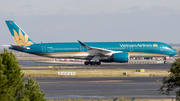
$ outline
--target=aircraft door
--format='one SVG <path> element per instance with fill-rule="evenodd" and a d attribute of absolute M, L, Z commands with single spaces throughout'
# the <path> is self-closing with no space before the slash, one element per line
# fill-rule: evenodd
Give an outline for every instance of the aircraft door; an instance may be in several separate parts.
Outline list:
<path fill-rule="evenodd" d="M 160 51 L 164 51 L 163 45 L 161 43 L 160 47 Z"/>
<path fill-rule="evenodd" d="M 130 45 L 129 50 L 132 51 L 133 51 L 133 45 Z"/>
<path fill-rule="evenodd" d="M 80 46 L 80 51 L 83 52 L 84 52 L 84 47 L 82 46 Z"/>
<path fill-rule="evenodd" d="M 42 52 L 46 52 L 46 46 L 42 46 Z"/>

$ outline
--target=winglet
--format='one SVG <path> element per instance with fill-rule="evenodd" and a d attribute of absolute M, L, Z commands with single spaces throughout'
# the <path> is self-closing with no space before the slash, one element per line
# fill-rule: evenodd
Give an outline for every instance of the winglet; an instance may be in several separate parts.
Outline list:
<path fill-rule="evenodd" d="M 77 41 L 84 47 L 88 46 L 86 45 L 82 42 L 78 40 Z"/>

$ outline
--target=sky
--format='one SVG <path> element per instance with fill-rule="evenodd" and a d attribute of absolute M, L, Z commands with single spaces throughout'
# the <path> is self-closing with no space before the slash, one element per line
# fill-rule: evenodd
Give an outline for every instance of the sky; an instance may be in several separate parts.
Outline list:
<path fill-rule="evenodd" d="M 44 43 L 53 42 L 77 42 L 77 40 L 81 40 L 83 42 L 107 42 L 114 41 L 112 42 L 123 41 L 158 41 L 168 43 L 180 43 L 180 5 L 180 0 L 1 0 L 0 7 L 0 45 L 16 44 L 15 43 L 5 23 L 5 20 L 11 20 L 15 21 L 32 40 L 37 43 L 44 42 Z"/>

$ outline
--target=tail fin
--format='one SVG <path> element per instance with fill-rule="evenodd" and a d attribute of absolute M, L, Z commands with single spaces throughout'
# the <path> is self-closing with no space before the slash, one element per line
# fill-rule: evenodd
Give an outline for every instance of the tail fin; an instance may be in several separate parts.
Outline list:
<path fill-rule="evenodd" d="M 5 21 L 9 29 L 14 40 L 17 45 L 22 46 L 29 46 L 33 44 L 35 44 L 28 36 L 14 21 Z"/>

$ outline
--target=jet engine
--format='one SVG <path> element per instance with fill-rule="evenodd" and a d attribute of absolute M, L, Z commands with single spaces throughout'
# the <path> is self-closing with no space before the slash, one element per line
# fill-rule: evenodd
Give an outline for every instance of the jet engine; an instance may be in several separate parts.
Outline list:
<path fill-rule="evenodd" d="M 129 60 L 129 54 L 127 53 L 116 53 L 112 55 L 112 58 L 114 62 L 128 62 Z"/>

